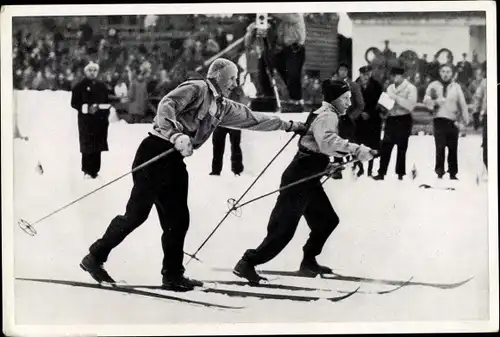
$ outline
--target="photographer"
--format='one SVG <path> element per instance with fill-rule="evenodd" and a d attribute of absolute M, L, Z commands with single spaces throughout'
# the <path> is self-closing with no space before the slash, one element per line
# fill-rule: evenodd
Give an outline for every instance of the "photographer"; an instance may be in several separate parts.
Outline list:
<path fill-rule="evenodd" d="M 264 41 L 263 52 L 259 60 L 259 79 L 261 91 L 258 96 L 275 97 L 271 81 L 267 72 L 273 73 L 273 69 L 277 70 L 286 85 L 291 100 L 303 110 L 302 83 L 301 85 L 302 70 L 305 60 L 305 49 L 304 45 L 306 38 L 306 27 L 304 17 L 302 13 L 270 14 L 272 18 L 270 27 L 259 27 L 254 23 L 247 29 L 247 34 L 253 35 L 253 29 L 257 28 L 256 37 L 262 36 Z"/>

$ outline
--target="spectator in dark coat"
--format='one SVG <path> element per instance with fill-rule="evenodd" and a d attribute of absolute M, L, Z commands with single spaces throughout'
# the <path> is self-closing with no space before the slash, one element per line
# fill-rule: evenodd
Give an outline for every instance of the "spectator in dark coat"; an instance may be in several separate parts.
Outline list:
<path fill-rule="evenodd" d="M 364 105 L 364 111 L 361 113 L 356 122 L 356 137 L 359 143 L 376 150 L 380 150 L 381 137 L 382 121 L 379 108 L 378 107 L 378 101 L 383 91 L 382 85 L 377 81 L 371 77 L 371 66 L 364 66 L 359 69 L 360 75 L 358 84 L 360 85 L 363 97 Z M 373 163 L 373 159 L 368 162 L 368 176 L 372 176 Z M 364 174 L 364 168 L 362 162 L 357 165 L 360 169 L 356 175 L 360 176 Z"/>
<path fill-rule="evenodd" d="M 96 79 L 99 71 L 99 66 L 95 63 L 91 62 L 85 67 L 84 72 L 86 77 L 75 86 L 72 91 L 71 106 L 78 111 L 78 123 L 80 147 L 80 151 L 82 154 L 82 170 L 87 178 L 95 179 L 97 177 L 101 167 L 101 151 L 108 151 L 108 145 L 107 140 L 109 121 L 109 108 L 104 105 L 110 103 L 108 97 L 108 91 L 105 84 Z"/>
<path fill-rule="evenodd" d="M 435 54 L 434 59 L 428 66 L 428 71 L 427 75 L 429 75 L 432 81 L 437 80 L 439 77 L 439 70 L 440 64 L 438 60 L 437 55 L 436 56 Z"/>
<path fill-rule="evenodd" d="M 214 175 L 219 176 L 223 167 L 223 159 L 226 140 L 226 136 L 229 135 L 231 146 L 231 169 L 234 174 L 239 176 L 244 170 L 243 160 L 241 146 L 241 130 L 225 128 L 220 126 L 214 130 L 212 135 L 213 151 L 212 170 L 210 175 Z M 229 97 L 232 100 L 247 105 L 248 101 L 240 85 L 234 89 L 232 91 Z"/>
<path fill-rule="evenodd" d="M 458 72 L 458 82 L 465 85 L 468 85 L 473 76 L 473 71 L 471 63 L 467 60 L 467 54 L 463 52 L 462 57 L 463 55 L 463 60 L 458 62 L 457 64 Z"/>

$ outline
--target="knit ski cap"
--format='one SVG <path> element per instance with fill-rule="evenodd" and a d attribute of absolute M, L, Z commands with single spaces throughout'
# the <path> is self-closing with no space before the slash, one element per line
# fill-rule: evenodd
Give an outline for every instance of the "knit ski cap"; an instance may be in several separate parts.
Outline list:
<path fill-rule="evenodd" d="M 322 90 L 324 98 L 324 101 L 328 102 L 332 102 L 338 98 L 346 92 L 350 90 L 350 89 L 349 85 L 345 82 L 343 81 L 327 79 L 322 82 Z"/>

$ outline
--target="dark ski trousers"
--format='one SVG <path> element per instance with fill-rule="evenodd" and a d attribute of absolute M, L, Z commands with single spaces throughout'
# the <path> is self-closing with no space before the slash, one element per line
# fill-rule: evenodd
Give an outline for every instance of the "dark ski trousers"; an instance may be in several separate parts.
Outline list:
<path fill-rule="evenodd" d="M 223 164 L 223 159 L 225 148 L 226 141 L 226 137 L 229 133 L 229 135 L 231 146 L 231 167 L 232 171 L 236 174 L 240 174 L 243 170 L 242 156 L 242 152 L 240 144 L 241 142 L 241 130 L 237 130 L 220 127 L 217 127 L 212 134 L 213 152 L 212 168 L 212 172 L 219 174 L 222 170 Z"/>
<path fill-rule="evenodd" d="M 384 136 L 381 145 L 379 175 L 384 176 L 387 174 L 388 167 L 390 160 L 392 151 L 394 146 L 397 146 L 396 175 L 406 175 L 406 154 L 408 146 L 409 138 L 411 134 L 412 126 L 412 118 L 411 114 L 406 114 L 408 115 L 388 117 L 386 121 Z"/>
<path fill-rule="evenodd" d="M 434 118 L 435 158 L 435 173 L 439 175 L 445 175 L 445 152 L 448 147 L 448 171 L 451 176 L 458 174 L 458 164 L 457 153 L 458 147 L 459 129 L 455 126 L 454 121 L 444 118 Z"/>
<path fill-rule="evenodd" d="M 182 155 L 176 151 L 159 160 L 133 173 L 133 186 L 129 200 L 127 204 L 125 214 L 116 216 L 111 222 L 102 238 L 96 241 L 90 248 L 90 253 L 94 255 L 98 261 L 105 262 L 111 250 L 117 246 L 134 230 L 146 221 L 154 204 L 157 210 L 160 224 L 163 230 L 161 241 L 164 254 L 162 269 L 161 273 L 167 276 L 176 277 L 184 274 L 183 259 L 183 250 L 185 237 L 189 226 L 190 216 L 187 203 L 188 195 L 188 173 Z M 170 149 L 172 144 L 158 137 L 151 135 L 143 140 L 138 149 L 133 164 L 133 168 Z"/>
<path fill-rule="evenodd" d="M 361 118 L 357 120 L 356 129 L 357 136 L 356 136 L 358 144 L 362 144 L 376 150 L 380 150 L 381 140 L 381 128 L 382 124 L 380 120 L 373 117 L 371 119 L 366 121 L 361 119 Z M 371 174 L 373 169 L 373 164 L 374 160 L 373 159 L 368 162 L 368 173 Z M 360 167 L 360 169 L 364 169 L 362 162 L 357 162 L 356 166 Z"/>
<path fill-rule="evenodd" d="M 101 152 L 92 152 L 90 153 L 82 153 L 81 164 L 81 168 L 84 173 L 89 175 L 93 177 L 96 177 L 100 170 L 101 166 Z"/>
<path fill-rule="evenodd" d="M 292 239 L 302 216 L 304 216 L 311 230 L 309 238 L 303 248 L 304 258 L 313 258 L 320 254 L 328 238 L 339 223 L 339 219 L 330 202 L 324 190 L 318 177 L 280 192 L 270 217 L 267 229 L 267 235 L 258 248 L 247 250 L 242 259 L 254 266 L 268 262 L 279 254 Z M 325 170 L 329 161 L 327 156 L 315 154 L 306 154 L 299 152 L 283 174 L 280 187 Z"/>
<path fill-rule="evenodd" d="M 291 100 L 302 100 L 302 86 L 301 82 L 302 78 L 302 70 L 305 60 L 305 47 L 297 45 L 295 46 L 286 46 L 275 55 L 270 57 L 272 65 L 280 75 L 286 85 Z M 259 73 L 260 85 L 263 95 L 269 97 L 274 97 L 274 91 L 269 76 L 266 71 L 267 65 L 262 56 L 259 60 Z"/>

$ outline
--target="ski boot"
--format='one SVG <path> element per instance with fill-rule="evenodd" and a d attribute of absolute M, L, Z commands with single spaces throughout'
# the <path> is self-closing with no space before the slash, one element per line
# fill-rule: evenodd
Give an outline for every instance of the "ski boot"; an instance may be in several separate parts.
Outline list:
<path fill-rule="evenodd" d="M 259 284 L 261 280 L 262 281 L 267 281 L 267 279 L 261 276 L 255 271 L 255 267 L 251 265 L 246 261 L 242 259 L 237 263 L 237 264 L 233 270 L 233 274 L 239 277 L 244 278 L 249 281 L 250 284 Z"/>
<path fill-rule="evenodd" d="M 314 278 L 318 275 L 329 274 L 333 274 L 333 270 L 331 268 L 318 264 L 315 258 L 304 258 L 300 265 L 299 274 L 303 276 Z"/>
<path fill-rule="evenodd" d="M 108 283 L 113 284 L 117 283 L 114 280 L 107 272 L 103 267 L 103 263 L 97 261 L 95 257 L 91 254 L 86 255 L 80 263 L 80 267 L 85 271 L 89 273 L 91 277 L 95 279 L 99 283 Z"/>
<path fill-rule="evenodd" d="M 201 287 L 204 285 L 201 281 L 189 279 L 182 275 L 180 276 L 170 276 L 164 275 L 162 281 L 162 289 L 169 290 L 177 292 L 185 292 L 189 291 L 194 290 L 195 287 Z"/>

